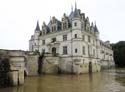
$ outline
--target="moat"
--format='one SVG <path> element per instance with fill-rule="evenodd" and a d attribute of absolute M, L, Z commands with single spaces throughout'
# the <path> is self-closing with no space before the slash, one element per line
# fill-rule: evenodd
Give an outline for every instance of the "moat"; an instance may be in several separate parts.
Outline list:
<path fill-rule="evenodd" d="M 120 69 L 122 70 L 107 70 L 102 72 L 91 74 L 93 75 L 88 74 L 78 75 L 44 75 L 37 77 L 26 77 L 24 85 L 16 87 L 2 88 L 1 87 L 0 92 L 125 92 L 125 69 Z"/>

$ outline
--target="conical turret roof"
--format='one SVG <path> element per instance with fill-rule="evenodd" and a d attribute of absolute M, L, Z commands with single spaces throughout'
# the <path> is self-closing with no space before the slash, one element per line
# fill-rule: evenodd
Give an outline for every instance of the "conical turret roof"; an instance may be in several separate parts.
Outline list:
<path fill-rule="evenodd" d="M 40 29 L 39 22 L 37 20 L 37 24 L 35 30 L 36 31 L 40 31 Z"/>

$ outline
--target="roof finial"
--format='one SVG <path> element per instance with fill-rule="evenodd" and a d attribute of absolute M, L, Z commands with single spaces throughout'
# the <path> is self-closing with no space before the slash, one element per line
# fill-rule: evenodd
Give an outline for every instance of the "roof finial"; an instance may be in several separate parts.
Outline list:
<path fill-rule="evenodd" d="M 96 24 L 96 20 L 95 23 L 95 32 L 99 32 Z"/>
<path fill-rule="evenodd" d="M 94 21 L 95 23 L 94 23 L 96 27 L 96 22 L 97 21 Z"/>
<path fill-rule="evenodd" d="M 39 22 L 37 19 L 37 23 L 35 31 L 40 31 Z"/>
<path fill-rule="evenodd" d="M 51 21 L 51 17 L 50 15 L 50 19 Z"/>
<path fill-rule="evenodd" d="M 71 5 L 71 9 L 73 13 L 73 5 Z"/>
<path fill-rule="evenodd" d="M 75 1 L 75 9 L 77 9 L 77 5 L 76 0 Z"/>

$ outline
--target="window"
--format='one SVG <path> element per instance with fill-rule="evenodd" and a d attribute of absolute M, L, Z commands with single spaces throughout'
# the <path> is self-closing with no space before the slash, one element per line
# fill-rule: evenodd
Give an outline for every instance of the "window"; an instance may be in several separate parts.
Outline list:
<path fill-rule="evenodd" d="M 77 26 L 77 22 L 75 22 L 74 24 L 75 28 Z"/>
<path fill-rule="evenodd" d="M 96 54 L 95 49 L 93 49 L 93 54 L 95 57 Z"/>
<path fill-rule="evenodd" d="M 36 46 L 36 43 L 33 44 Z"/>
<path fill-rule="evenodd" d="M 93 39 L 93 45 L 95 45 L 95 41 Z"/>
<path fill-rule="evenodd" d="M 102 53 L 104 53 L 103 49 L 101 52 Z"/>
<path fill-rule="evenodd" d="M 54 26 L 54 31 L 56 31 L 56 26 Z"/>
<path fill-rule="evenodd" d="M 52 42 L 56 42 L 56 38 L 52 38 Z"/>
<path fill-rule="evenodd" d="M 84 56 L 85 54 L 85 46 L 83 46 L 83 50 L 82 48 L 83 51 Z"/>
<path fill-rule="evenodd" d="M 33 45 L 31 45 L 31 51 L 33 51 Z"/>
<path fill-rule="evenodd" d="M 83 58 L 83 63 L 84 65 L 84 61 L 85 61 Z"/>
<path fill-rule="evenodd" d="M 42 44 L 45 45 L 45 40 L 42 40 Z"/>
<path fill-rule="evenodd" d="M 52 55 L 55 56 L 56 56 L 56 48 L 54 46 L 52 49 Z"/>
<path fill-rule="evenodd" d="M 45 30 L 43 28 L 43 34 L 45 34 Z"/>
<path fill-rule="evenodd" d="M 76 37 L 74 38 L 77 38 L 77 34 L 73 35 Z"/>
<path fill-rule="evenodd" d="M 107 55 L 108 55 L 107 51 L 106 54 Z"/>
<path fill-rule="evenodd" d="M 82 35 L 82 40 L 85 41 L 85 37 L 86 36 Z"/>
<path fill-rule="evenodd" d="M 67 54 L 67 46 L 63 46 L 63 54 Z"/>
<path fill-rule="evenodd" d="M 45 49 L 42 49 L 42 53 L 46 52 L 45 51 Z"/>
<path fill-rule="evenodd" d="M 90 36 L 88 36 L 88 42 L 90 42 Z"/>
<path fill-rule="evenodd" d="M 67 39 L 67 35 L 63 35 L 63 41 L 66 41 Z"/>
<path fill-rule="evenodd" d="M 77 53 L 77 49 L 75 49 L 75 53 Z"/>
<path fill-rule="evenodd" d="M 52 26 L 52 31 L 53 33 L 54 29 Z"/>
<path fill-rule="evenodd" d="M 67 23 L 65 23 L 67 22 L 63 23 L 63 29 L 66 29 Z"/>

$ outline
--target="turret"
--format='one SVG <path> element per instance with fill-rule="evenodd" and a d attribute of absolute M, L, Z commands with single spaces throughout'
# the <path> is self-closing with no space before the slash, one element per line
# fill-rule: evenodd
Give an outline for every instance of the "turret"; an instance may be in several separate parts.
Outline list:
<path fill-rule="evenodd" d="M 99 38 L 99 33 L 98 29 L 96 25 L 96 24 L 95 22 L 94 30 L 96 37 Z"/>
<path fill-rule="evenodd" d="M 94 29 L 94 25 L 92 21 L 90 28 L 92 34 L 96 33 L 95 32 Z"/>
<path fill-rule="evenodd" d="M 81 19 L 80 12 L 81 12 L 78 8 L 77 10 L 77 5 L 75 3 L 75 9 L 73 13 L 72 22 L 72 27 L 73 31 L 75 29 L 81 29 Z"/>
<path fill-rule="evenodd" d="M 85 22 L 85 30 L 88 32 L 90 32 L 90 26 L 89 17 L 86 17 Z"/>
<path fill-rule="evenodd" d="M 36 31 L 40 31 L 39 22 L 37 20 L 37 24 L 35 30 Z"/>
<path fill-rule="evenodd" d="M 40 35 L 40 31 L 39 22 L 37 20 L 37 23 L 34 34 L 34 39 L 38 39 L 39 35 Z"/>

